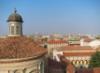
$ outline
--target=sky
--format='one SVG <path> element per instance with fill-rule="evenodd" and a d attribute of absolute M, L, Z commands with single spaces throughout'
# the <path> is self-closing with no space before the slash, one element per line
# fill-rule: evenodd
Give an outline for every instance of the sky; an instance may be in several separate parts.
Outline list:
<path fill-rule="evenodd" d="M 8 32 L 8 25 L 7 21 L 8 17 L 12 12 L 13 14 L 14 8 L 16 8 L 18 13 L 22 16 L 24 21 L 23 26 L 23 30 L 24 34 L 42 33 L 43 34 L 59 33 L 64 34 L 74 34 L 72 33 L 79 34 L 100 34 L 100 0 L 0 0 L 0 35 L 6 35 Z"/>

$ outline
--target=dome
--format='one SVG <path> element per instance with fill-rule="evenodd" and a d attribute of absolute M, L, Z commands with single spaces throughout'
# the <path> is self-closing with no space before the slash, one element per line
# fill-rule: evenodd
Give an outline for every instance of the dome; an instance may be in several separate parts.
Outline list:
<path fill-rule="evenodd" d="M 14 13 L 11 14 L 8 18 L 7 22 L 13 21 L 18 22 L 23 22 L 23 20 L 20 14 L 17 13 L 17 10 L 15 10 Z"/>
<path fill-rule="evenodd" d="M 31 58 L 36 57 L 43 55 L 42 56 L 46 53 L 46 49 L 39 46 L 38 46 L 37 42 L 35 42 L 30 38 L 28 38 L 24 36 L 22 37 L 11 37 L 1 38 L 0 41 L 0 59 L 13 59 L 26 58 L 33 57 Z"/>

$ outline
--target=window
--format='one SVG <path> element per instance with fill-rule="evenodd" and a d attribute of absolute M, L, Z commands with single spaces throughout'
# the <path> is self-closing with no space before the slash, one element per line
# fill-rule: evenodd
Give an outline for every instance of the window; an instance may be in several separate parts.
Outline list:
<path fill-rule="evenodd" d="M 20 27 L 16 26 L 16 34 L 19 34 L 19 28 Z"/>
<path fill-rule="evenodd" d="M 23 73 L 23 71 L 22 70 L 19 70 L 15 71 L 15 73 Z"/>
<path fill-rule="evenodd" d="M 14 26 L 11 26 L 11 34 L 14 34 Z"/>
<path fill-rule="evenodd" d="M 30 68 L 29 69 L 28 73 L 40 73 L 40 63 L 36 64 L 38 63 L 34 64 L 35 65 Z"/>

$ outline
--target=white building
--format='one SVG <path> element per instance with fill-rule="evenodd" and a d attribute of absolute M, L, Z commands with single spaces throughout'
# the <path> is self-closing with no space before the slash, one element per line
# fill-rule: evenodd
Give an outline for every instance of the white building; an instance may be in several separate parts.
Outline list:
<path fill-rule="evenodd" d="M 100 51 L 100 47 L 99 49 L 94 49 L 90 47 L 84 46 L 65 46 L 67 47 L 58 48 L 53 51 L 53 59 L 57 59 L 55 60 L 60 61 L 59 56 L 60 55 L 64 56 L 67 60 L 68 60 L 77 68 L 83 67 L 87 68 L 89 64 L 90 59 L 91 57 L 97 50 Z"/>
<path fill-rule="evenodd" d="M 51 56 L 52 56 L 53 50 L 60 47 L 64 47 L 68 45 L 67 41 L 58 39 L 52 39 L 54 40 L 50 40 L 46 43 L 44 45 L 48 50 L 48 55 Z"/>

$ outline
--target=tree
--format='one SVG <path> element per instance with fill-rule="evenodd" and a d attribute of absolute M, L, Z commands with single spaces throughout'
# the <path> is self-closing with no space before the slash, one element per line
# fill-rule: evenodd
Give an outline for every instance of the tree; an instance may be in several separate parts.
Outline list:
<path fill-rule="evenodd" d="M 93 67 L 92 68 L 96 67 L 100 67 L 100 52 L 97 51 L 95 54 L 93 54 L 90 60 L 90 62 L 89 67 Z"/>
<path fill-rule="evenodd" d="M 99 35 L 94 38 L 99 39 L 100 39 L 100 35 Z"/>

